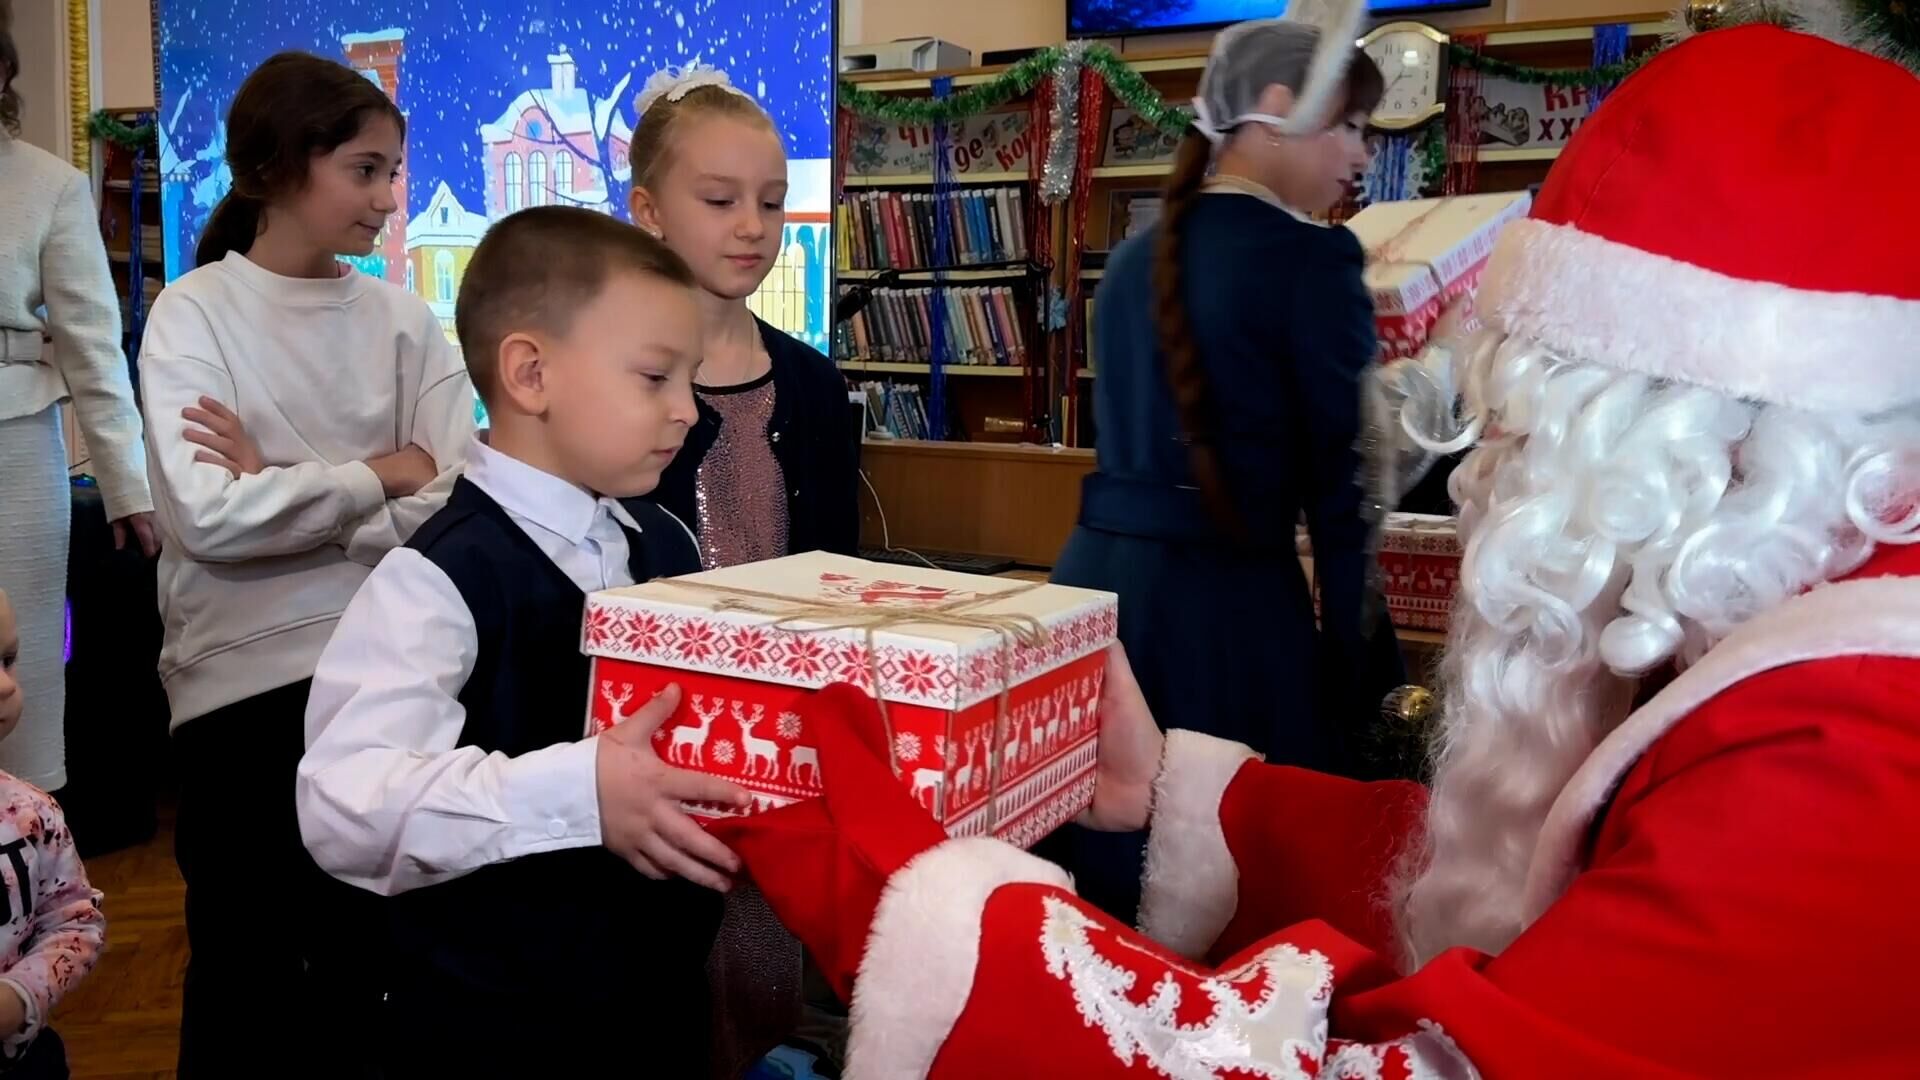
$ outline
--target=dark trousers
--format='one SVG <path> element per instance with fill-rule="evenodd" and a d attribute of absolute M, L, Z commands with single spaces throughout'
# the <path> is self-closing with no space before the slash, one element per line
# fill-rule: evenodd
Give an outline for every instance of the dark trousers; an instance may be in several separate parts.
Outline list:
<path fill-rule="evenodd" d="M 186 919 L 190 952 L 184 987 L 179 1066 L 181 1080 L 263 1074 L 351 1077 L 364 1075 L 354 1033 L 368 1030 L 384 988 L 379 972 L 377 897 L 329 877 L 312 861 L 300 838 L 294 799 L 295 770 L 304 751 L 304 711 L 310 683 L 304 681 L 263 693 L 183 723 L 173 735 L 181 782 L 175 857 L 186 883 Z"/>

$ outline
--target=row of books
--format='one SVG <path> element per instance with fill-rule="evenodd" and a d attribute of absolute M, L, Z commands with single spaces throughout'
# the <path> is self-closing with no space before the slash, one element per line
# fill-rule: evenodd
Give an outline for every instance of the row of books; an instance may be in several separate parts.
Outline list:
<path fill-rule="evenodd" d="M 834 339 L 837 359 L 931 363 L 935 333 L 934 313 L 937 306 L 944 312 L 945 340 L 943 363 L 1014 366 L 1026 365 L 1028 345 L 1025 320 L 1013 288 L 1004 286 L 889 288 L 873 289 L 869 304 L 842 324 Z"/>
<path fill-rule="evenodd" d="M 871 430 L 884 433 L 894 438 L 922 440 L 933 437 L 926 409 L 923 389 L 915 385 L 865 380 L 858 386 L 866 397 Z"/>
<path fill-rule="evenodd" d="M 1020 261 L 1027 258 L 1025 192 L 1018 186 L 964 188 L 941 195 L 933 192 L 873 191 L 849 192 L 839 209 L 840 265 L 855 269 L 913 268 L 925 269 Z M 937 251 L 935 227 L 938 214 L 947 216 L 950 251 Z"/>

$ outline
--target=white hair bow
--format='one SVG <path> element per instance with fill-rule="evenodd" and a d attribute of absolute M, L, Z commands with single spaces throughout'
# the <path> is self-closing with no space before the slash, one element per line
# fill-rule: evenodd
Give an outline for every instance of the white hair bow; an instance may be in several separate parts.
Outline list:
<path fill-rule="evenodd" d="M 729 75 L 723 69 L 704 67 L 696 62 L 684 68 L 670 67 L 657 71 L 648 78 L 635 102 L 636 115 L 643 115 L 654 104 L 663 99 L 676 103 L 694 89 L 705 86 L 713 86 L 752 100 L 746 92 L 732 85 Z"/>

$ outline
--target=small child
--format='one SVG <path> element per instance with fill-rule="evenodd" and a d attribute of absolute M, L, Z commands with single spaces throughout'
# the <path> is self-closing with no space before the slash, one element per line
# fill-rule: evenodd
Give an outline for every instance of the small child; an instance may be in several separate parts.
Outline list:
<path fill-rule="evenodd" d="M 456 321 L 469 372 L 492 417 L 491 431 L 475 439 L 446 507 L 376 568 L 347 609 L 315 672 L 296 794 L 303 837 L 317 862 L 336 877 L 388 897 L 394 941 L 382 1056 L 388 1075 L 586 1075 L 608 1065 L 663 1067 L 660 1075 L 701 1076 L 707 1053 L 707 1003 L 702 973 L 736 857 L 677 808 L 679 799 L 745 804 L 746 793 L 721 779 L 669 768 L 655 755 L 650 738 L 679 700 L 672 688 L 606 734 L 585 740 L 589 667 L 578 646 L 586 592 L 700 570 L 699 548 L 682 522 L 645 500 L 696 420 L 691 383 L 701 355 L 692 277 L 683 261 L 646 234 L 588 210 L 547 205 L 508 216 L 489 230 L 464 274 Z"/>
<path fill-rule="evenodd" d="M 92 889 L 59 806 L 45 792 L 0 771 L 0 891 L 0 986 L 0 1076 L 30 1078 L 63 1078 L 69 1075 L 65 1051 L 59 1036 L 46 1024 L 57 1002 L 92 970 L 103 947 L 105 926 L 100 893 Z M 21 644 L 8 594 L 0 590 L 0 740 L 11 734 L 21 719 L 25 698 L 15 673 Z"/>

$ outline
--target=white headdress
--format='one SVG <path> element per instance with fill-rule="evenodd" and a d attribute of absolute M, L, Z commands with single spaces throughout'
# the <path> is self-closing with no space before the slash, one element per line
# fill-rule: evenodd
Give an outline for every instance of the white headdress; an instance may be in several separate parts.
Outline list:
<path fill-rule="evenodd" d="M 1265 122 L 1286 135 L 1312 134 L 1326 128 L 1340 102 L 1347 70 L 1356 50 L 1356 36 L 1366 8 L 1360 0 L 1291 0 L 1283 18 L 1250 20 L 1229 27 L 1217 34 L 1194 101 L 1195 126 L 1217 145 L 1238 123 Z M 1270 75 L 1278 62 L 1310 50 L 1301 86 L 1296 89 L 1294 106 L 1287 117 L 1276 117 L 1258 111 L 1258 98 L 1272 80 Z"/>
<path fill-rule="evenodd" d="M 752 101 L 752 96 L 732 85 L 729 75 L 723 70 L 712 67 L 703 67 L 697 61 L 683 68 L 669 67 L 655 72 L 646 82 L 635 101 L 636 116 L 643 116 L 652 105 L 663 99 L 676 103 L 694 89 L 706 86 L 714 86 Z"/>

